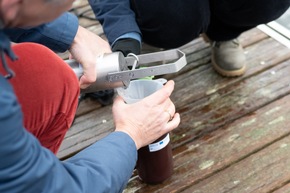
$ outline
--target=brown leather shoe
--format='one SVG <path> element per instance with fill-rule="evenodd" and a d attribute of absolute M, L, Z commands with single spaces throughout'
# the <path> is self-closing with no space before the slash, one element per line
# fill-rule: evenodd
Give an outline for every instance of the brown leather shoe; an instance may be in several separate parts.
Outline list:
<path fill-rule="evenodd" d="M 212 64 L 214 69 L 220 74 L 224 76 L 231 77 L 240 76 L 244 74 L 246 70 L 246 59 L 243 48 L 242 47 L 238 40 L 239 39 L 235 39 L 227 41 L 210 41 L 207 36 L 203 34 L 202 37 L 203 35 L 204 40 L 211 43 L 212 50 L 211 57 Z"/>

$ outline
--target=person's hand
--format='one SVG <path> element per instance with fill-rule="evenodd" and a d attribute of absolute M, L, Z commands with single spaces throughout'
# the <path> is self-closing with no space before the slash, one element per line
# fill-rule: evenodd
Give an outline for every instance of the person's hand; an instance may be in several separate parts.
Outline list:
<path fill-rule="evenodd" d="M 139 41 L 131 38 L 127 38 L 123 39 L 120 39 L 116 41 L 112 47 L 112 50 L 113 52 L 118 51 L 122 52 L 124 56 L 126 56 L 130 53 L 132 53 L 136 55 L 139 55 L 141 51 L 141 46 Z"/>
<path fill-rule="evenodd" d="M 175 106 L 169 98 L 174 88 L 174 83 L 172 80 L 167 82 L 165 86 L 151 95 L 138 102 L 131 104 L 126 104 L 123 99 L 119 95 L 115 100 L 113 106 L 113 114 L 116 127 L 116 131 L 121 131 L 127 133 L 134 141 L 136 145 L 137 149 L 142 147 L 151 143 L 163 135 L 169 132 L 174 129 L 179 125 L 180 121 L 180 114 L 175 112 Z"/>
<path fill-rule="evenodd" d="M 77 33 L 70 49 L 69 48 L 70 53 L 72 56 L 72 58 L 79 62 L 82 65 L 83 69 L 83 74 L 80 79 L 80 87 L 83 89 L 87 87 L 91 84 L 96 81 L 97 77 L 96 68 L 96 64 L 97 58 L 101 55 L 105 53 L 111 53 L 110 45 L 104 40 L 100 37 L 86 29 L 80 26 L 79 27 Z"/>

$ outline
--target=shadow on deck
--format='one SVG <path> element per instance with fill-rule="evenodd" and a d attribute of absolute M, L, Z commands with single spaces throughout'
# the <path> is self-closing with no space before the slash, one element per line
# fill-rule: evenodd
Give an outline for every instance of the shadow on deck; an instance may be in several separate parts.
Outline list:
<path fill-rule="evenodd" d="M 124 192 L 147 192 L 194 192 L 198 193 L 243 192 L 290 192 L 290 57 L 290 50 L 281 44 L 255 28 L 243 34 L 239 39 L 244 47 L 247 58 L 247 73 L 241 77 L 235 78 L 225 78 L 220 76 L 212 69 L 210 61 L 210 46 L 199 38 L 180 48 L 186 54 L 188 63 L 186 67 L 177 73 L 164 76 L 162 77 L 175 80 L 176 86 L 171 98 L 176 105 L 177 110 L 181 115 L 181 125 L 171 133 L 171 141 L 173 145 L 174 163 L 174 173 L 172 177 L 160 185 L 148 185 L 141 182 L 135 171 Z M 59 159 L 64 159 L 98 140 L 114 130 L 113 121 L 111 111 L 111 106 L 102 107 L 99 103 L 90 99 L 82 101 L 77 112 L 77 116 L 74 124 L 67 134 L 58 154 Z M 80 24 L 105 38 L 98 22 L 84 17 L 80 17 Z M 94 17 L 85 1 L 76 1 L 74 13 L 79 14 L 87 10 L 85 17 Z M 65 53 L 62 57 L 66 57 Z"/>

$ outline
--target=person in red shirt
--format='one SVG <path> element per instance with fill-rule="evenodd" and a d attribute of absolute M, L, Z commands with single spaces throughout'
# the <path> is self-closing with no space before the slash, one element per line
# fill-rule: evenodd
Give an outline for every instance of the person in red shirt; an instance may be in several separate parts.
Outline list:
<path fill-rule="evenodd" d="M 115 125 L 115 131 L 67 160 L 62 162 L 55 156 L 66 132 L 71 125 L 76 111 L 80 88 L 87 86 L 98 77 L 88 78 L 86 72 L 79 82 L 73 71 L 61 58 L 48 48 L 42 45 L 34 43 L 20 43 L 11 46 L 9 39 L 4 32 L 8 28 L 21 27 L 17 30 L 29 28 L 55 19 L 71 7 L 73 0 L 2 0 L 0 4 L 0 90 L 0 193 L 13 192 L 29 193 L 34 192 L 68 192 L 72 193 L 91 192 L 122 192 L 132 174 L 137 158 L 137 150 L 150 143 L 177 127 L 180 121 L 180 116 L 175 111 L 175 106 L 169 98 L 174 88 L 174 82 L 170 81 L 159 91 L 135 104 L 126 104 L 120 97 L 116 98 L 113 107 L 113 114 Z M 68 48 L 76 60 L 83 65 L 84 70 L 90 71 L 94 66 L 92 62 L 98 55 L 110 51 L 108 45 L 99 37 L 74 24 L 75 33 Z M 52 41 L 53 37 L 43 37 L 48 41 Z M 69 16 L 62 16 L 69 22 Z"/>

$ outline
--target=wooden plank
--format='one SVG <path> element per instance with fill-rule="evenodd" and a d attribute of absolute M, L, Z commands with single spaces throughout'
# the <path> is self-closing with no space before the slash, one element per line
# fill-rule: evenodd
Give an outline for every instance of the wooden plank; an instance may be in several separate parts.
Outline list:
<path fill-rule="evenodd" d="M 174 163 L 174 174 L 170 179 L 159 185 L 147 185 L 140 181 L 135 170 L 124 193 L 139 192 L 210 192 L 290 192 L 290 167 L 289 163 L 290 139 L 289 123 L 290 113 L 289 107 L 290 103 L 290 79 L 289 75 L 290 69 L 290 55 L 289 50 L 270 38 L 256 28 L 242 34 L 239 38 L 247 54 L 248 70 L 244 76 L 237 78 L 223 78 L 213 71 L 210 62 L 210 45 L 199 38 L 179 48 L 187 54 L 188 65 L 179 72 L 161 77 L 175 80 L 176 86 L 172 98 L 182 119 L 181 125 L 171 135 L 171 141 L 173 145 Z M 67 134 L 58 154 L 59 159 L 64 159 L 102 138 L 114 130 L 114 125 L 110 106 L 103 107 L 97 102 L 87 98 L 79 106 L 74 124 Z M 80 24 L 95 33 L 106 39 L 101 26 L 98 21 L 80 17 Z M 94 17 L 86 0 L 78 0 L 73 4 L 77 9 L 73 11 L 77 16 L 84 11 L 88 11 L 88 16 Z M 68 53 L 60 54 L 61 58 L 66 58 Z M 151 52 L 159 50 L 154 48 Z"/>
<path fill-rule="evenodd" d="M 89 113 L 102 107 L 102 105 L 96 100 L 89 97 L 86 97 L 86 98 L 82 100 L 79 104 L 76 115 L 76 117 L 80 117 L 81 116 Z"/>
<path fill-rule="evenodd" d="M 221 77 L 214 72 L 210 65 L 204 65 L 196 69 L 175 78 L 176 84 L 176 89 L 172 96 L 172 99 L 175 103 L 177 107 L 177 111 L 181 113 L 182 118 L 182 122 L 178 130 L 174 131 L 173 139 L 172 140 L 175 146 L 177 146 L 192 140 L 203 131 L 209 131 L 215 129 L 219 126 L 226 123 L 226 121 L 221 121 L 223 113 L 219 118 L 216 112 L 219 106 L 211 107 L 211 112 L 204 112 L 209 107 L 208 100 L 217 102 L 217 99 L 213 100 L 224 92 L 224 94 L 232 92 L 230 89 L 224 90 L 226 88 L 235 83 L 271 67 L 276 65 L 280 62 L 290 57 L 289 51 L 278 43 L 268 39 L 263 41 L 257 46 L 256 45 L 249 48 L 250 61 L 253 65 L 249 66 L 247 74 L 241 78 L 231 79 Z M 102 133 L 108 133 L 113 130 L 114 126 L 112 122 L 108 122 L 104 125 L 98 122 L 93 114 L 100 114 L 105 117 L 111 117 L 111 111 L 104 111 L 99 112 L 97 110 L 79 119 L 76 119 L 75 123 L 67 134 L 66 138 L 60 149 L 59 156 L 61 157 L 83 148 L 101 137 L 97 135 L 90 136 L 86 134 L 86 128 L 93 128 L 97 127 Z M 238 110 L 227 115 L 232 114 L 232 119 L 226 120 L 230 121 L 238 117 L 234 115 L 242 116 L 239 108 L 235 108 Z M 269 46 L 273 49 L 279 50 L 275 58 L 270 57 L 269 53 L 272 49 L 268 49 Z M 254 106 L 243 112 L 243 113 L 247 113 L 258 107 L 258 106 Z M 240 85 L 240 86 L 235 95 L 239 95 L 239 93 L 245 83 Z M 252 92 L 258 88 L 254 87 L 245 92 Z M 260 106 L 269 102 L 261 100 L 259 106 Z M 74 128 L 79 131 L 75 137 Z M 265 61 L 263 65 L 260 64 L 262 59 Z M 81 124 L 76 124 L 80 119 Z M 75 143 L 69 143 L 70 139 Z M 231 107 L 229 106 L 223 109 L 228 109 Z M 258 85 L 260 80 L 256 80 Z M 260 54 L 257 56 L 258 49 Z M 260 51 L 263 47 L 263 51 Z M 221 113 L 221 110 L 217 111 Z"/>
<path fill-rule="evenodd" d="M 215 131 L 206 135 L 205 136 L 174 150 L 174 173 L 171 178 L 162 184 L 158 185 L 147 185 L 143 183 L 136 177 L 131 180 L 124 193 L 135 192 L 177 192 L 181 190 L 187 190 L 188 187 L 192 186 L 190 190 L 184 192 L 192 192 L 195 190 L 202 189 L 201 185 L 197 187 L 191 185 L 202 183 L 206 187 L 207 177 L 212 181 L 220 179 L 215 174 L 223 170 L 227 170 L 228 167 L 235 168 L 235 164 L 239 162 L 248 157 L 252 159 L 257 159 L 260 157 L 267 156 L 268 152 L 275 152 L 275 148 L 267 151 L 256 157 L 255 153 L 288 135 L 287 142 L 281 142 L 288 144 L 290 141 L 289 133 L 290 134 L 289 126 L 290 122 L 290 95 L 287 96 L 270 104 Z M 273 184 L 283 173 L 283 168 L 284 164 L 278 161 L 285 162 L 279 159 L 287 159 L 285 165 L 288 164 L 287 169 L 290 169 L 288 162 L 290 161 L 289 155 L 290 147 L 290 143 L 283 151 L 283 152 L 268 159 L 264 159 L 260 164 L 271 165 L 266 163 L 266 160 L 274 162 L 273 167 L 277 164 L 279 171 L 277 171 L 276 179 L 273 179 Z M 252 168 L 248 161 L 244 161 L 247 163 L 235 170 L 236 173 L 243 172 L 248 166 L 255 172 L 255 168 Z M 239 181 L 245 188 L 248 181 L 243 181 L 242 177 L 234 179 Z M 254 178 L 252 183 L 261 184 L 262 176 L 260 180 Z M 240 176 L 247 176 L 245 172 Z M 255 165 L 257 170 L 261 167 Z M 261 168 L 266 170 L 266 166 Z M 258 175 L 258 171 L 253 175 Z M 236 191 L 227 191 L 231 193 Z M 232 179 L 229 183 L 233 183 Z M 222 191 L 214 191 L 217 192 L 224 192 Z M 211 189 L 213 191 L 218 189 Z M 273 158 L 277 156 L 277 159 Z"/>
<path fill-rule="evenodd" d="M 57 155 L 61 160 L 69 156 L 70 156 L 93 143 L 102 138 L 114 130 L 114 125 L 111 110 L 111 106 L 107 106 L 102 108 L 94 110 L 89 113 L 76 118 L 74 124 L 70 129 L 66 135 L 64 140 Z"/>
<path fill-rule="evenodd" d="M 195 63 L 195 66 L 205 64 L 209 62 L 209 49 L 208 45 L 204 43 L 204 41 L 200 38 L 199 38 L 195 40 L 180 48 L 187 56 L 187 59 L 189 63 Z M 92 100 L 88 98 L 89 99 L 86 99 L 81 102 L 77 112 L 77 116 L 87 113 L 97 108 L 101 107 L 98 102 Z M 265 39 L 266 35 L 259 30 L 257 29 L 253 29 L 248 32 L 243 36 L 252 37 L 256 37 L 254 38 L 248 39 L 244 42 L 245 39 L 242 35 L 241 40 L 245 45 L 249 45 L 259 40 L 264 39 Z M 178 73 L 172 74 L 168 76 L 162 76 L 169 79 L 178 76 L 185 72 L 182 72 Z M 93 30 L 90 30 L 97 34 L 101 34 L 104 32 L 97 32 Z M 189 68 L 184 70 L 187 71 L 191 69 Z M 100 28 L 97 25 L 96 28 Z"/>
<path fill-rule="evenodd" d="M 210 66 L 203 66 L 195 70 L 190 71 L 175 79 L 176 84 L 172 99 L 177 107 L 177 111 L 181 113 L 182 121 L 178 130 L 173 131 L 176 138 L 172 140 L 178 144 L 192 140 L 198 135 L 217 128 L 221 125 L 225 124 L 246 114 L 288 93 L 289 89 L 287 86 L 289 80 L 285 80 L 284 85 L 278 83 L 281 78 L 288 77 L 289 69 L 282 69 L 289 67 L 289 62 L 281 67 L 273 67 L 290 57 L 289 50 L 278 43 L 271 40 L 261 41 L 260 45 L 255 45 L 248 53 L 254 55 L 248 60 L 252 64 L 244 76 L 239 78 L 223 78 L 216 74 Z M 277 56 L 273 56 L 271 47 L 280 51 Z M 277 93 L 269 92 L 274 89 L 277 85 Z M 258 73 L 270 68 L 269 70 L 260 75 Z M 273 84 L 268 88 L 262 88 L 268 84 Z M 261 96 L 264 91 L 265 96 Z M 260 61 L 264 61 L 262 65 Z M 271 73 L 275 73 L 278 72 L 276 75 Z M 282 91 L 283 88 L 287 90 Z M 255 77 L 251 78 L 254 74 Z M 260 51 L 263 47 L 263 51 Z"/>
<path fill-rule="evenodd" d="M 290 184 L 288 181 L 287 184 L 280 188 L 272 192 L 275 193 L 289 193 L 290 191 Z"/>
<path fill-rule="evenodd" d="M 214 71 L 209 63 L 202 65 L 198 68 L 187 72 L 182 76 L 176 77 L 175 80 L 177 84 L 175 89 L 178 90 L 178 96 L 176 96 L 179 100 L 182 99 L 187 102 L 188 98 L 191 98 L 193 101 L 211 94 L 227 86 L 240 81 L 256 74 L 264 70 L 272 67 L 290 58 L 289 50 L 285 47 L 272 39 L 268 39 L 257 44 L 251 46 L 246 49 L 248 60 L 247 71 L 245 75 L 237 78 L 226 78 L 222 77 L 216 73 Z M 273 52 L 273 50 L 279 50 L 279 52 Z M 186 98 L 180 97 L 185 95 L 186 93 Z"/>
<path fill-rule="evenodd" d="M 194 131 L 199 128 L 203 135 L 207 132 L 211 130 L 210 127 L 216 129 L 236 119 L 246 115 L 278 98 L 290 93 L 289 92 L 289 84 L 290 80 L 288 75 L 290 71 L 289 65 L 290 61 L 287 61 L 282 64 L 277 66 L 257 75 L 245 80 L 241 83 L 234 84 L 226 89 L 222 89 L 216 93 L 197 101 L 185 105 L 184 109 L 181 113 L 182 122 L 180 127 L 171 134 L 173 144 L 177 147 L 177 151 L 182 151 L 185 147 L 181 145 L 193 140 L 195 135 L 202 134 Z M 138 182 L 137 178 L 133 178 L 131 182 L 134 188 L 142 186 Z M 180 100 L 185 98 L 183 97 L 179 99 L 174 103 L 180 105 Z M 153 190 L 144 188 L 144 192 L 149 191 Z M 161 187 L 156 187 L 155 191 L 159 188 L 165 189 L 162 185 Z M 183 168 L 184 170 L 180 172 L 182 175 L 187 168 Z M 209 138 L 211 134 L 207 134 L 205 138 Z M 188 160 L 188 158 L 182 158 L 182 160 Z M 176 179 L 183 177 L 179 175 Z M 235 116 L 237 118 L 230 119 Z M 188 99 L 184 104 L 190 100 Z M 189 136 L 188 140 L 185 139 Z"/>
<path fill-rule="evenodd" d="M 286 182 L 290 180 L 290 156 L 289 158 L 290 150 L 290 136 L 288 136 L 282 140 L 280 140 L 263 150 L 257 153 L 252 155 L 246 159 L 234 165 L 227 168 L 221 172 L 215 174 L 209 178 L 195 185 L 185 189 L 183 192 L 200 193 L 231 192 L 255 192 L 264 193 L 271 192 Z"/>

